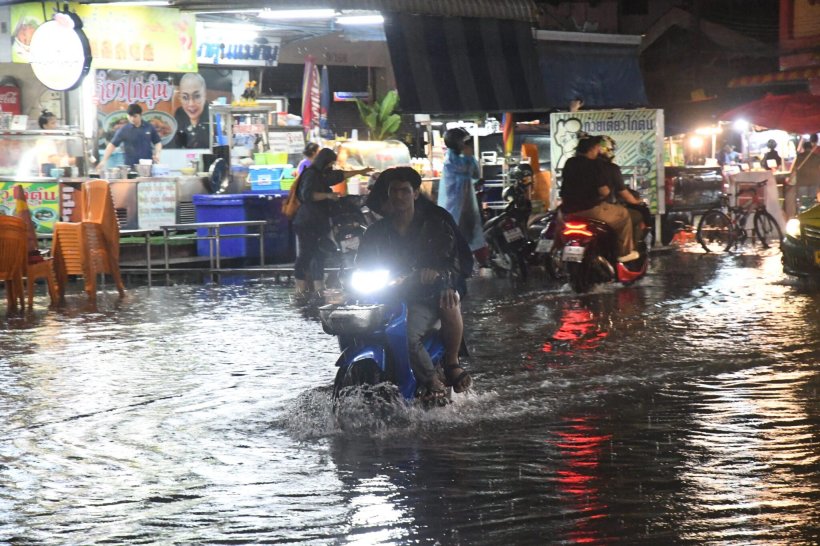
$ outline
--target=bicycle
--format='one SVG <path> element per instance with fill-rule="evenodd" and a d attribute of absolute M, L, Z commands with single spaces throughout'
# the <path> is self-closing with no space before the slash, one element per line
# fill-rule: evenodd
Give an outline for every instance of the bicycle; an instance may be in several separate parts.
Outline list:
<path fill-rule="evenodd" d="M 704 213 L 699 222 L 696 232 L 696 239 L 707 252 L 723 252 L 744 243 L 751 233 L 752 239 L 757 238 L 764 250 L 780 244 L 782 240 L 782 232 L 775 219 L 766 209 L 765 204 L 759 202 L 757 188 L 745 188 L 737 191 L 736 199 L 746 193 L 752 193 L 752 199 L 747 203 L 741 206 L 730 206 L 728 196 L 722 194 L 720 208 L 713 208 Z M 753 229 L 746 228 L 751 214 L 753 217 Z M 765 186 L 766 182 L 760 182 L 755 185 L 761 187 Z"/>

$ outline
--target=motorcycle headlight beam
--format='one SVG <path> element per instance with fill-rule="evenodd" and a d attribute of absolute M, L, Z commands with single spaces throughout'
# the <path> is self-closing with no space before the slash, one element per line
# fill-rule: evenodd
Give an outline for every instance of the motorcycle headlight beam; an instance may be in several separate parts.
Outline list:
<path fill-rule="evenodd" d="M 389 270 L 383 269 L 381 270 L 370 270 L 372 271 L 358 270 L 353 272 L 351 278 L 351 286 L 354 291 L 364 294 L 371 294 L 383 289 L 388 285 L 390 278 Z"/>

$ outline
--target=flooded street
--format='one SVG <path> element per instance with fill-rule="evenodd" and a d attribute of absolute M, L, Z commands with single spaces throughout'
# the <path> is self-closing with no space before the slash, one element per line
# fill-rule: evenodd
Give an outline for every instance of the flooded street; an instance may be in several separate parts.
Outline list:
<path fill-rule="evenodd" d="M 132 287 L 121 301 L 109 290 L 92 310 L 82 295 L 72 296 L 65 309 L 47 311 L 41 295 L 33 314 L 0 322 L 0 543 L 16 544 L 680 544 L 818 544 L 820 538 L 820 296 L 782 275 L 779 254 L 728 256 L 675 252 L 654 257 L 650 274 L 633 287 L 604 286 L 582 297 L 533 277 L 525 290 L 514 291 L 504 279 L 474 279 L 464 313 L 476 391 L 437 411 L 398 407 L 387 421 L 353 409 L 343 431 L 332 413 L 329 395 L 338 353 L 336 339 L 323 333 L 319 322 L 289 304 L 290 290 L 263 279 L 212 286 Z"/>

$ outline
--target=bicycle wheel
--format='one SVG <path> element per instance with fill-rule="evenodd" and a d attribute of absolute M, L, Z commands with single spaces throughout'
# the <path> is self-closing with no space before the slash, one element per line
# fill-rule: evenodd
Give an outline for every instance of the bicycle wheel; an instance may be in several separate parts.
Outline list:
<path fill-rule="evenodd" d="M 763 248 L 779 247 L 782 240 L 782 233 L 776 221 L 772 215 L 766 211 L 757 211 L 754 217 L 754 226 L 755 232 Z"/>
<path fill-rule="evenodd" d="M 721 252 L 728 251 L 732 244 L 731 226 L 731 222 L 728 216 L 721 211 L 713 209 L 706 212 L 701 218 L 696 231 L 696 239 L 707 252 Z"/>

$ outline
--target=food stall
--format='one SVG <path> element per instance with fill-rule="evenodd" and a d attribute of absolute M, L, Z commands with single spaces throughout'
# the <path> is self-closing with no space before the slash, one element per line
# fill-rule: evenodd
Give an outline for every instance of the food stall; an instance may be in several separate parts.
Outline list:
<path fill-rule="evenodd" d="M 16 185 L 22 185 L 28 199 L 37 233 L 49 234 L 53 232 L 54 223 L 58 221 L 79 221 L 79 187 L 87 177 L 88 154 L 83 136 L 77 132 L 56 130 L 44 131 L 10 131 L 0 131 L 0 213 L 13 214 L 15 208 L 12 189 Z"/>

